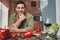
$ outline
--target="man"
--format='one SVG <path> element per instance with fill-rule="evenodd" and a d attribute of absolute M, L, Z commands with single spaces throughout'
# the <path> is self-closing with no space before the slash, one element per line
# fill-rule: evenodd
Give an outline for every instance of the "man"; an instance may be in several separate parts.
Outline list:
<path fill-rule="evenodd" d="M 9 28 L 11 32 L 25 32 L 29 30 L 33 30 L 34 29 L 33 22 L 33 16 L 31 14 L 27 13 L 26 12 L 25 10 L 26 6 L 24 2 L 22 1 L 17 1 L 15 11 L 16 9 L 16 13 L 12 14 L 10 18 L 9 24 Z"/>

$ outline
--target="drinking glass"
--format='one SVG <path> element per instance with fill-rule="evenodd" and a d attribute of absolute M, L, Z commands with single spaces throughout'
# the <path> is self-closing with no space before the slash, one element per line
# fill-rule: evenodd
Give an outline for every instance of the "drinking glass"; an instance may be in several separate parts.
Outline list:
<path fill-rule="evenodd" d="M 51 25 L 51 21 L 48 17 L 44 25 L 46 26 L 46 32 L 52 24 Z M 50 38 L 48 34 L 49 33 L 45 33 L 47 34 L 46 38 Z"/>

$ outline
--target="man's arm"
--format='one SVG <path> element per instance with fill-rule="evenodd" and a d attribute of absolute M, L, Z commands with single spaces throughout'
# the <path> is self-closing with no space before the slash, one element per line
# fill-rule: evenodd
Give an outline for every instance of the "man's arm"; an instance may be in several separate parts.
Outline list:
<path fill-rule="evenodd" d="M 19 19 L 11 26 L 15 26 L 18 27 L 25 18 L 24 14 L 20 14 L 22 15 L 19 15 Z"/>
<path fill-rule="evenodd" d="M 24 14 L 20 14 L 22 15 L 19 15 L 19 19 L 15 22 L 16 18 L 15 20 L 15 15 L 13 15 L 10 17 L 9 26 L 14 26 L 18 27 L 25 18 Z"/>
<path fill-rule="evenodd" d="M 29 16 L 31 17 L 28 17 L 28 21 L 27 19 L 28 23 L 26 27 L 22 29 L 18 29 L 18 32 L 26 32 L 30 30 L 34 30 L 34 27 L 33 16 Z"/>
<path fill-rule="evenodd" d="M 18 27 L 20 24 L 25 18 L 26 17 L 22 14 L 23 15 L 20 15 L 18 20 L 15 22 L 15 16 L 14 15 L 10 17 L 9 25 L 10 27 L 9 26 L 10 30 L 10 31 L 14 32 L 12 31 L 16 32 L 19 32 L 23 30 L 26 31 L 23 29 L 18 29 Z"/>

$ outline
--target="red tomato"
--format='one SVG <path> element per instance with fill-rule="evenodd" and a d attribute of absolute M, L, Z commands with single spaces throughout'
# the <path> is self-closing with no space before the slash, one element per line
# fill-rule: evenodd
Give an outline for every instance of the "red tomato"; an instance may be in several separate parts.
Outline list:
<path fill-rule="evenodd" d="M 32 31 L 27 31 L 29 32 L 24 33 L 24 36 L 29 37 L 33 36 L 32 35 Z"/>
<path fill-rule="evenodd" d="M 42 30 L 42 28 L 40 27 L 36 27 L 35 30 L 39 32 L 43 31 Z"/>
<path fill-rule="evenodd" d="M 13 39 L 14 38 L 16 37 L 16 34 L 13 34 L 11 35 Z"/>
<path fill-rule="evenodd" d="M 20 37 L 22 35 L 19 33 L 17 33 L 17 36 Z"/>

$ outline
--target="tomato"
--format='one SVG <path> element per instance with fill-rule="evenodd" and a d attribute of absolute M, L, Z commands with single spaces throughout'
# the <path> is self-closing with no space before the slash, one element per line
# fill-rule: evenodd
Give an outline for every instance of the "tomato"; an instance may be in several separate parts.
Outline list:
<path fill-rule="evenodd" d="M 16 37 L 16 34 L 13 34 L 11 35 L 13 39 L 14 38 Z"/>
<path fill-rule="evenodd" d="M 1 35 L 0 34 L 0 39 L 4 39 L 5 38 Z"/>
<path fill-rule="evenodd" d="M 29 31 L 23 34 L 25 35 L 23 36 L 27 37 L 31 37 L 32 35 L 32 31 Z"/>
<path fill-rule="evenodd" d="M 17 33 L 17 36 L 20 37 L 22 35 L 19 33 Z"/>

